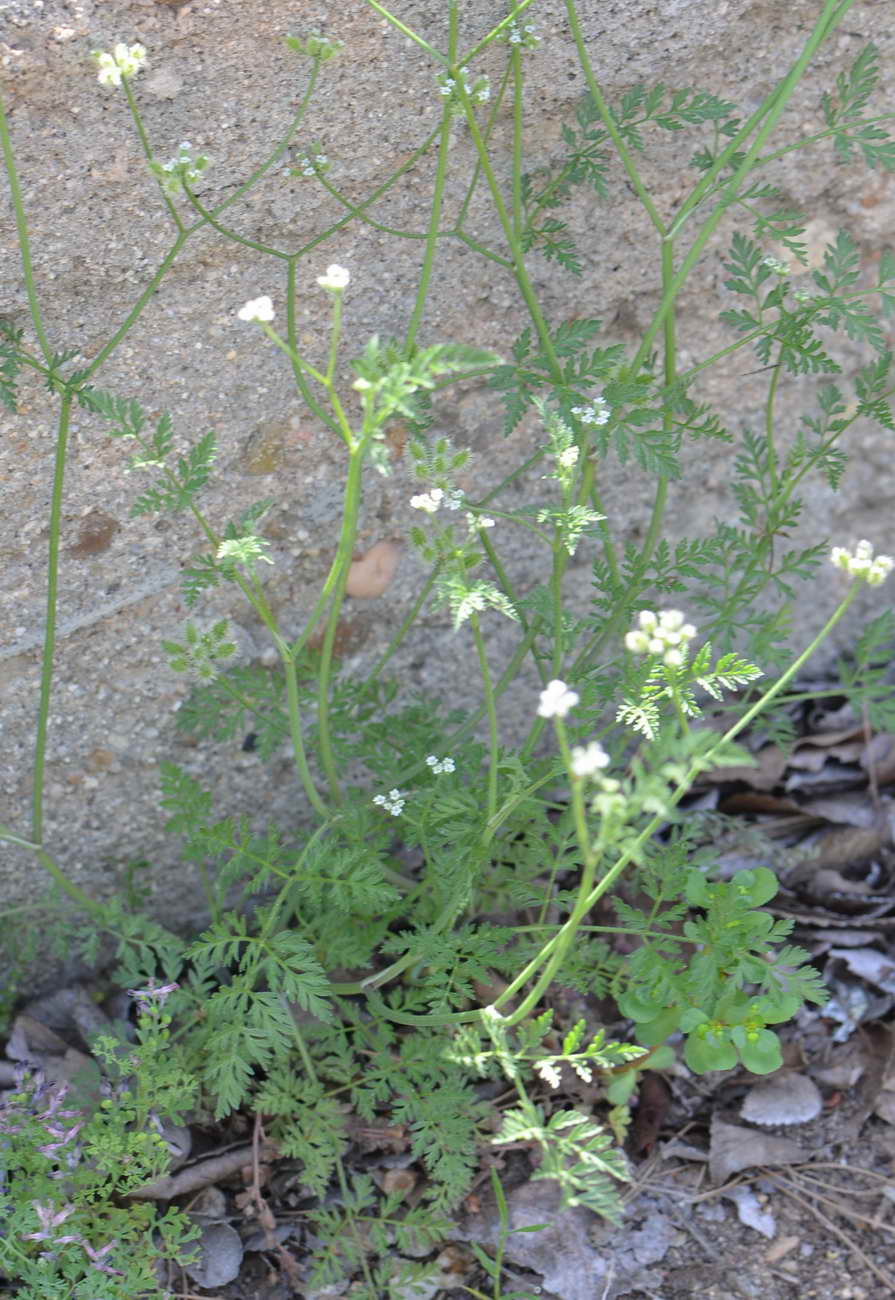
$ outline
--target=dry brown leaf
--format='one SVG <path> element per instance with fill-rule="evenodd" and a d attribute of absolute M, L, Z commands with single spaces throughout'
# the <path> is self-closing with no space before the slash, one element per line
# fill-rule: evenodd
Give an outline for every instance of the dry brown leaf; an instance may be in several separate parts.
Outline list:
<path fill-rule="evenodd" d="M 781 749 L 774 745 L 766 745 L 755 754 L 756 766 L 739 765 L 720 767 L 705 774 L 704 779 L 714 784 L 721 784 L 740 781 L 757 790 L 769 791 L 779 783 L 787 766 L 787 757 Z"/>
<path fill-rule="evenodd" d="M 748 1168 L 803 1163 L 807 1158 L 807 1153 L 801 1145 L 789 1138 L 778 1137 L 749 1128 L 732 1125 L 713 1117 L 710 1136 L 709 1169 L 713 1183 L 723 1183 L 734 1174 Z"/>

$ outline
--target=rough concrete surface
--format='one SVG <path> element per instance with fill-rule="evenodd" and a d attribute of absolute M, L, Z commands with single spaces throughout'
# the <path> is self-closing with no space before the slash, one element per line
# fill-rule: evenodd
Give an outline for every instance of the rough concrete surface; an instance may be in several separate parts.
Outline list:
<path fill-rule="evenodd" d="M 172 227 L 145 166 L 122 92 L 99 88 L 89 52 L 122 41 L 146 45 L 151 65 L 133 84 L 153 147 L 164 161 L 187 139 L 214 161 L 199 191 L 209 206 L 226 196 L 277 144 L 303 91 L 309 65 L 285 49 L 282 35 L 320 29 L 345 41 L 343 56 L 325 68 L 298 143 L 322 142 L 333 163 L 331 180 L 359 201 L 411 153 L 438 119 L 429 57 L 361 0 L 335 5 L 319 0 L 0 0 L 2 78 L 46 325 L 54 344 L 91 359 L 131 308 L 172 241 Z M 78 409 L 65 492 L 58 659 L 48 763 L 46 846 L 83 886 L 104 895 L 116 887 L 126 861 L 143 857 L 154 863 L 154 906 L 175 918 L 194 897 L 193 880 L 176 869 L 177 844 L 159 835 L 158 761 L 172 757 L 214 787 L 220 809 L 293 825 L 303 810 L 284 762 L 272 783 L 237 745 L 193 750 L 174 731 L 174 714 L 187 688 L 167 667 L 159 641 L 178 637 L 185 618 L 177 572 L 202 546 L 188 517 L 128 518 L 144 480 L 125 472 L 127 453 L 99 418 Z M 216 474 L 203 505 L 219 525 L 262 496 L 278 501 L 263 525 L 276 561 L 266 592 L 287 633 L 297 633 L 334 552 L 343 474 L 341 450 L 297 399 L 286 360 L 234 314 L 243 301 L 265 293 L 284 301 L 282 264 L 206 230 L 188 243 L 134 329 L 96 377 L 98 386 L 138 398 L 152 415 L 169 409 L 183 443 L 214 427 L 221 445 Z M 704 87 L 753 109 L 795 58 L 820 7 L 819 0 L 579 0 L 595 71 L 613 98 L 640 80 Z M 40 384 L 25 378 L 18 417 L 3 412 L 0 442 L 0 696 L 3 732 L 0 820 L 27 835 L 31 753 L 46 593 L 46 531 L 54 452 L 54 403 Z M 607 342 L 634 344 L 657 304 L 658 248 L 631 189 L 616 165 L 605 204 L 580 190 L 565 209 L 586 264 L 577 280 L 534 255 L 530 267 L 549 320 L 600 315 Z M 343 357 L 354 355 L 373 332 L 401 334 L 413 306 L 421 245 L 351 221 L 302 260 L 299 335 L 310 356 L 323 357 L 329 305 L 314 279 L 330 261 L 350 267 Z M 772 179 L 815 220 L 810 233 L 815 254 L 841 225 L 850 229 L 870 270 L 895 228 L 895 177 L 835 163 L 831 148 L 775 162 Z M 463 339 L 506 353 L 526 319 L 514 284 L 457 242 L 444 240 L 421 340 Z M 891 550 L 894 488 L 890 434 L 864 425 L 848 435 L 855 455 L 839 496 L 811 485 L 799 540 L 871 538 Z M 560 0 L 537 0 L 531 11 L 544 42 L 528 63 L 528 156 L 532 167 L 555 157 L 583 84 Z M 317 183 L 288 178 L 278 166 L 226 219 L 246 238 L 288 249 L 305 244 L 342 214 Z M 531 420 L 502 441 L 497 395 L 468 381 L 439 404 L 439 427 L 476 452 L 465 486 L 474 493 L 497 481 L 535 445 Z M 892 85 L 892 6 L 857 2 L 797 93 L 781 130 L 781 143 L 818 128 L 821 94 L 870 38 L 881 47 L 884 87 Z M 453 643 L 444 611 L 429 612 L 394 663 L 403 682 L 464 703 L 477 703 L 465 644 Z M 383 647 L 421 586 L 423 569 L 406 547 L 394 581 L 382 598 L 348 601 L 344 648 L 358 671 Z M 717 348 L 728 225 L 712 243 L 679 304 L 681 363 L 688 365 Z M 729 448 L 699 443 L 689 453 L 690 473 L 672 492 L 670 528 L 699 534 L 728 509 Z M 759 422 L 767 382 L 745 355 L 707 375 L 698 395 L 715 403 L 733 430 Z M 407 535 L 411 477 L 400 463 L 393 477 L 368 479 L 359 550 Z M 602 480 L 611 523 L 621 536 L 641 533 L 649 510 L 649 482 L 613 461 Z M 665 212 L 691 183 L 686 143 L 655 133 L 642 170 Z M 24 326 L 27 312 L 11 204 L 0 202 L 0 315 Z M 380 224 L 423 229 L 433 167 L 427 158 L 374 211 Z M 262 629 L 229 587 L 203 602 L 197 617 L 234 616 L 243 659 L 270 652 Z M 45 884 L 31 855 L 5 846 L 0 851 L 0 898 L 27 899 Z M 447 36 L 442 0 L 398 0 L 396 13 L 441 46 Z M 497 0 L 469 0 L 461 5 L 462 44 L 470 44 L 506 12 Z M 446 203 L 456 212 L 470 171 L 469 133 L 458 124 Z M 524 534 L 503 540 L 523 591 L 544 576 Z M 780 407 L 794 427 L 810 396 L 810 383 L 784 386 Z M 799 608 L 799 633 L 806 635 L 825 614 L 832 585 Z M 503 723 L 531 715 L 530 681 L 504 697 Z M 495 668 L 511 650 L 514 632 L 494 615 L 489 625 Z M 499 247 L 499 232 L 483 193 L 470 225 Z M 582 608 L 590 591 L 589 558 L 578 555 L 571 586 Z M 838 342 L 845 380 L 870 357 L 863 347 Z M 494 157 L 509 162 L 510 122 L 499 122 Z M 534 480 L 506 499 L 519 505 Z"/>

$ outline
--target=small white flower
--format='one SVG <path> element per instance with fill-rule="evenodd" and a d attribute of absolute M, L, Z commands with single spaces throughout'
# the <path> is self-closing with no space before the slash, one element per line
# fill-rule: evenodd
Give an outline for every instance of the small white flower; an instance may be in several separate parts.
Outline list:
<path fill-rule="evenodd" d="M 326 274 L 317 278 L 318 285 L 331 292 L 340 292 L 346 288 L 350 279 L 350 274 L 348 270 L 336 264 L 330 264 L 327 269 Z"/>
<path fill-rule="evenodd" d="M 572 408 L 572 414 L 578 417 L 581 423 L 587 425 L 602 426 L 608 422 L 610 411 L 609 407 L 602 395 L 596 395 L 587 406 L 577 406 Z"/>
<path fill-rule="evenodd" d="M 434 755 L 430 755 L 425 760 L 426 764 L 430 767 L 434 774 L 451 773 L 455 771 L 455 762 L 451 757 L 447 756 L 440 760 Z"/>
<path fill-rule="evenodd" d="M 573 747 L 571 753 L 571 769 L 574 776 L 582 779 L 587 777 L 594 776 L 602 769 L 608 766 L 610 760 L 608 755 L 597 742 L 591 742 L 586 747 L 578 746 Z"/>
<path fill-rule="evenodd" d="M 657 614 L 650 610 L 643 610 L 638 616 L 638 627 L 625 635 L 625 646 L 634 654 L 649 654 L 661 655 L 667 667 L 681 667 L 686 660 L 685 647 L 697 634 L 695 626 L 684 621 L 685 615 L 680 610 L 667 610 Z"/>
<path fill-rule="evenodd" d="M 557 717 L 564 718 L 570 710 L 579 703 L 579 695 L 559 679 L 553 679 L 540 694 L 539 705 L 537 711 L 538 715 L 545 718 Z"/>
<path fill-rule="evenodd" d="M 632 653 L 639 654 L 647 653 L 649 649 L 649 638 L 645 632 L 636 630 L 628 632 L 625 638 L 625 645 Z"/>
<path fill-rule="evenodd" d="M 545 1059 L 535 1063 L 535 1071 L 551 1088 L 556 1089 L 560 1086 L 561 1080 L 560 1072 L 552 1061 Z"/>
<path fill-rule="evenodd" d="M 93 51 L 92 55 L 98 67 L 98 80 L 101 85 L 108 87 L 119 87 L 123 79 L 131 79 L 140 71 L 146 62 L 147 52 L 140 43 L 129 47 L 123 43 L 117 43 L 112 53 L 101 51 Z"/>
<path fill-rule="evenodd" d="M 872 544 L 866 540 L 862 540 L 857 543 L 853 554 L 841 547 L 833 547 L 829 559 L 834 566 L 849 574 L 853 578 L 861 579 L 871 586 L 881 585 L 895 566 L 892 556 L 879 555 L 874 558 Z"/>
<path fill-rule="evenodd" d="M 263 296 L 253 300 L 247 301 L 237 313 L 239 319 L 245 321 L 261 321 L 268 322 L 274 320 L 274 311 L 272 301 L 269 296 Z"/>
<path fill-rule="evenodd" d="M 767 267 L 774 273 L 782 277 L 788 277 L 789 273 L 789 268 L 786 263 L 774 256 L 770 255 L 763 258 L 763 264 Z"/>
<path fill-rule="evenodd" d="M 410 502 L 411 507 L 425 512 L 431 514 L 437 512 L 441 505 L 444 497 L 444 493 L 441 489 L 435 488 L 429 493 L 419 494 L 411 497 Z"/>
<path fill-rule="evenodd" d="M 381 807 L 393 816 L 399 816 L 403 809 L 406 801 L 406 795 L 395 787 L 385 795 L 380 794 L 373 797 L 372 802 L 376 805 Z"/>
<path fill-rule="evenodd" d="M 466 518 L 469 531 L 474 532 L 480 529 L 489 529 L 496 526 L 496 521 L 492 518 L 488 516 L 477 516 L 467 512 Z"/>
<path fill-rule="evenodd" d="M 578 461 L 579 457 L 579 448 L 573 445 L 566 448 L 557 455 L 557 462 L 560 467 L 568 469 L 574 467 Z"/>

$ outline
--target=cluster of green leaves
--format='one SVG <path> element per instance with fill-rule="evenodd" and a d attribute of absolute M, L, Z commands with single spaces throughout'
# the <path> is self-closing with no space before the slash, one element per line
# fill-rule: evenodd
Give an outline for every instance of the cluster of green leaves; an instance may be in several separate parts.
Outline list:
<path fill-rule="evenodd" d="M 782 1065 L 779 1037 L 766 1026 L 790 1019 L 805 1001 L 823 1004 L 827 995 L 817 971 L 809 965 L 810 953 L 782 942 L 792 929 L 792 920 L 776 919 L 762 907 L 778 892 L 775 874 L 764 867 L 738 872 L 731 882 L 709 883 L 702 871 L 686 868 L 684 897 L 688 909 L 698 909 L 697 916 L 686 916 L 680 903 L 666 910 L 656 910 L 649 920 L 650 929 L 668 930 L 662 945 L 646 945 L 632 954 L 625 990 L 618 995 L 619 1010 L 635 1022 L 638 1040 L 648 1047 L 663 1042 L 674 1032 L 686 1035 L 684 1059 L 696 1073 L 733 1067 L 740 1061 L 755 1074 L 769 1073 Z"/>
<path fill-rule="evenodd" d="M 123 1201 L 131 1191 L 168 1171 L 171 1153 L 150 1119 L 160 1115 L 177 1120 L 196 1104 L 196 1085 L 168 1037 L 168 1017 L 149 1013 L 139 1018 L 135 1043 L 125 1043 L 107 1036 L 92 1044 L 98 1064 L 92 1073 L 82 1072 L 72 1084 L 49 1084 L 38 1074 L 25 1072 L 15 1090 L 7 1093 L 0 1108 L 0 1129 L 5 1175 L 0 1184 L 0 1271 L 25 1284 L 19 1294 L 33 1300 L 58 1300 L 76 1295 L 104 1300 L 163 1299 L 167 1293 L 159 1283 L 157 1267 L 163 1260 L 186 1260 L 198 1231 L 180 1210 L 171 1208 L 159 1215 L 151 1202 Z"/>

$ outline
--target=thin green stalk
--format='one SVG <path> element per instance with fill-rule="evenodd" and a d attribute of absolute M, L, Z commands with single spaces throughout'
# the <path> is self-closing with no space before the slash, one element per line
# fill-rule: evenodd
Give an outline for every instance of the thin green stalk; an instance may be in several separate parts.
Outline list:
<path fill-rule="evenodd" d="M 459 61 L 461 67 L 469 64 L 508 27 L 510 23 L 519 19 L 535 0 L 520 0 L 520 3 L 483 38 L 468 50 Z"/>
<path fill-rule="evenodd" d="M 519 240 L 515 238 L 512 220 L 508 212 L 470 101 L 463 87 L 463 81 L 458 69 L 452 67 L 451 74 L 457 81 L 466 114 L 466 119 L 505 239 L 513 254 L 514 275 L 536 331 L 554 382 L 562 382 L 562 371 L 549 330 L 543 315 L 528 274 Z"/>
<path fill-rule="evenodd" d="M 59 557 L 61 538 L 61 516 L 68 442 L 73 394 L 66 390 L 62 396 L 57 431 L 49 522 L 46 609 L 38 711 L 33 766 L 32 817 L 32 840 L 39 845 L 43 843 L 43 802 L 48 724 L 53 677 L 57 624 Z"/>
<path fill-rule="evenodd" d="M 216 217 L 213 210 L 206 208 L 193 192 L 184 178 L 183 188 L 191 205 L 204 221 L 230 241 L 266 255 L 283 260 L 287 260 L 293 255 L 288 252 L 246 237 L 239 234 Z"/>
<path fill-rule="evenodd" d="M 640 176 L 633 158 L 616 124 L 615 118 L 604 97 L 593 73 L 577 14 L 574 0 L 566 0 L 566 10 L 570 29 L 578 51 L 579 61 L 592 99 L 599 112 L 604 128 L 612 140 L 629 180 L 650 220 L 660 236 L 665 236 L 666 228 Z"/>
<path fill-rule="evenodd" d="M 489 764 L 487 794 L 487 814 L 489 820 L 494 817 L 497 806 L 497 787 L 499 756 L 499 745 L 497 715 L 493 690 L 485 645 L 477 612 L 470 617 L 470 625 L 476 648 L 482 680 L 489 727 Z"/>
<path fill-rule="evenodd" d="M 29 306 L 29 312 L 42 353 L 49 366 L 53 351 L 44 328 L 34 278 L 27 218 L 11 141 L 3 97 L 0 93 L 0 142 L 15 215 L 18 242 L 26 294 Z"/>
<path fill-rule="evenodd" d="M 330 695 L 335 637 L 343 603 L 348 572 L 353 556 L 361 498 L 363 462 L 367 444 L 361 441 L 350 450 L 343 505 L 343 517 L 336 559 L 334 563 L 335 578 L 318 671 L 318 729 L 320 758 L 333 800 L 337 803 L 341 802 L 341 790 L 330 731 Z"/>
<path fill-rule="evenodd" d="M 128 104 L 146 160 L 150 163 L 154 160 L 154 155 L 131 85 L 130 78 L 122 77 L 122 85 Z M 184 223 L 173 201 L 160 182 L 156 177 L 160 194 L 179 233 L 183 233 L 185 229 Z"/>
<path fill-rule="evenodd" d="M 365 0 L 369 5 L 399 31 L 426 51 L 433 59 L 442 64 L 447 64 L 448 60 L 421 36 L 399 19 L 377 0 Z"/>
<path fill-rule="evenodd" d="M 434 266 L 445 191 L 452 129 L 450 110 L 447 104 L 443 108 L 441 126 L 428 228 L 414 306 L 405 336 L 405 347 L 408 355 L 412 352 L 422 320 Z M 451 60 L 455 56 L 457 40 L 457 4 L 452 0 L 449 6 L 449 48 Z"/>
<path fill-rule="evenodd" d="M 366 681 L 371 682 L 377 679 L 388 662 L 393 656 L 416 621 L 435 584 L 436 579 L 443 562 L 439 560 L 433 567 L 418 595 L 385 649 L 366 675 Z"/>
<path fill-rule="evenodd" d="M 824 13 L 818 21 L 791 70 L 769 98 L 770 105 L 758 127 L 753 141 L 725 187 L 721 198 L 704 222 L 683 259 L 677 272 L 668 286 L 650 324 L 645 332 L 631 367 L 634 374 L 649 354 L 666 317 L 671 310 L 678 294 L 736 194 L 741 182 L 750 173 L 754 161 L 787 105 L 818 48 L 830 29 L 844 17 L 855 0 L 843 0 L 837 9 L 832 0 L 827 0 Z M 682 223 L 682 215 L 689 212 L 687 199 L 669 231 L 670 237 L 674 236 Z M 724 154 L 733 153 L 732 141 Z M 760 117 L 761 109 L 753 118 Z"/>
<path fill-rule="evenodd" d="M 765 439 L 768 461 L 768 472 L 772 493 L 776 497 L 779 488 L 777 452 L 775 442 L 774 419 L 774 407 L 777 393 L 782 373 L 782 365 L 780 359 L 773 368 L 768 390 L 765 406 Z"/>

